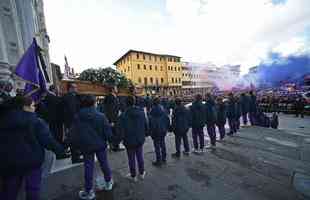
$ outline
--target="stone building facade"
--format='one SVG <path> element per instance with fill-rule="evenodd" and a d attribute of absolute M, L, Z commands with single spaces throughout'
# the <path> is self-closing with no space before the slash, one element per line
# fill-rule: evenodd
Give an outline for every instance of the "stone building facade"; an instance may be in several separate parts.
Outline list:
<path fill-rule="evenodd" d="M 41 48 L 44 59 L 47 66 L 47 71 L 51 81 L 52 81 L 52 73 L 50 64 L 49 51 L 49 38 L 47 34 L 43 5 L 43 0 L 1 0 L 0 3 L 0 79 L 13 80 L 14 78 L 12 75 L 18 62 L 25 51 L 30 45 L 33 39 L 36 38 L 38 44 Z"/>

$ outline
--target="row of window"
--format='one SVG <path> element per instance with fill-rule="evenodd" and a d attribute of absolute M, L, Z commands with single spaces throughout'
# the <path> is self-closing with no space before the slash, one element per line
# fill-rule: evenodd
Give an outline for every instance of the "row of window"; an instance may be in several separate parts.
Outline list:
<path fill-rule="evenodd" d="M 154 60 L 155 62 L 159 60 L 160 61 L 164 61 L 165 59 L 165 57 L 163 56 L 158 56 L 152 55 L 142 54 L 142 56 L 138 53 L 137 52 L 136 57 L 139 60 L 141 57 L 143 60 L 147 60 L 148 59 L 150 61 Z M 170 62 L 180 62 L 180 58 L 173 57 L 169 57 L 166 59 Z M 120 64 L 125 64 L 125 63 L 130 61 L 131 56 L 130 55 L 128 56 L 124 59 L 120 61 Z"/>
<path fill-rule="evenodd" d="M 171 81 L 173 83 L 181 83 L 181 78 L 172 78 Z"/>
<path fill-rule="evenodd" d="M 150 77 L 149 79 L 149 83 L 152 84 L 156 83 L 154 84 L 159 85 L 159 79 L 157 78 L 153 79 L 153 77 Z M 148 85 L 148 78 L 146 77 L 144 77 L 144 85 Z M 142 80 L 140 76 L 138 79 L 139 84 L 140 83 L 142 83 Z M 164 78 L 161 78 L 160 80 L 163 85 L 164 82 Z"/>
<path fill-rule="evenodd" d="M 183 73 L 183 77 L 196 78 L 202 78 L 203 75 L 195 74 L 193 74 Z"/>
<path fill-rule="evenodd" d="M 180 67 L 176 68 L 178 67 L 168 66 L 168 70 L 171 71 L 181 71 L 181 68 Z"/>
<path fill-rule="evenodd" d="M 141 68 L 140 64 L 137 64 L 137 69 L 140 70 Z M 149 70 L 152 70 L 153 68 L 153 66 L 151 65 L 149 65 Z M 155 71 L 159 70 L 158 69 L 157 65 L 154 66 Z M 143 69 L 146 70 L 147 68 L 147 66 L 145 65 L 143 65 Z M 160 71 L 163 71 L 163 66 L 160 66 Z"/>
<path fill-rule="evenodd" d="M 157 61 L 157 60 L 161 61 L 165 60 L 165 57 L 163 56 L 158 56 L 152 55 L 142 54 L 142 59 L 145 60 L 148 58 L 149 61 L 153 61 L 151 60 Z M 180 62 L 180 58 L 173 57 L 169 57 L 167 58 L 169 62 Z M 140 55 L 138 52 L 136 55 L 137 60 L 138 59 L 140 59 Z"/>
<path fill-rule="evenodd" d="M 179 66 L 178 68 L 176 67 L 173 68 L 172 66 L 168 66 L 168 70 L 173 71 L 173 70 L 178 71 L 182 70 L 181 69 Z M 140 64 L 137 64 L 137 69 L 140 70 L 141 68 Z M 151 65 L 149 65 L 149 70 L 152 70 L 153 68 L 153 66 Z M 155 71 L 159 70 L 158 69 L 157 65 L 154 66 Z M 143 65 L 143 69 L 146 70 L 147 68 L 147 66 L 145 65 Z M 160 66 L 160 71 L 163 71 L 163 66 Z"/>
<path fill-rule="evenodd" d="M 149 82 L 148 82 L 148 78 L 146 77 L 144 77 L 144 85 L 148 85 L 148 83 L 153 84 L 156 83 L 154 84 L 159 85 L 159 79 L 157 78 L 153 79 L 155 78 L 151 77 L 149 78 Z M 181 78 L 171 78 L 171 82 L 174 83 L 181 83 Z M 140 83 L 142 83 L 142 79 L 140 76 L 138 79 L 139 84 Z M 164 78 L 160 78 L 161 85 L 162 84 L 164 83 Z"/>

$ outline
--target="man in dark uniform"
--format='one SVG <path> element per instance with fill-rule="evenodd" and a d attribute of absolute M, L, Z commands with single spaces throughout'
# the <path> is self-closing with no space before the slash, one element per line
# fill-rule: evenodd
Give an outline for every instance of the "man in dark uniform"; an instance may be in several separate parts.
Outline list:
<path fill-rule="evenodd" d="M 299 97 L 299 99 L 298 97 L 294 103 L 295 110 L 296 116 L 297 117 L 299 117 L 300 114 L 301 118 L 304 118 L 304 111 L 305 107 L 304 109 L 306 102 L 305 104 L 305 100 L 301 97 Z"/>
<path fill-rule="evenodd" d="M 226 105 L 224 103 L 222 98 L 218 98 L 217 100 L 216 109 L 217 115 L 216 125 L 218 128 L 220 134 L 220 138 L 221 140 L 224 139 L 226 133 L 225 132 L 226 117 Z"/>
<path fill-rule="evenodd" d="M 55 86 L 53 84 L 51 87 L 50 85 L 49 91 L 46 96 L 45 98 L 45 102 L 47 110 L 48 116 L 48 123 L 51 131 L 53 135 L 57 142 L 59 142 L 61 145 L 64 141 L 63 123 L 63 119 L 61 114 L 61 98 L 57 95 L 57 91 Z"/>
<path fill-rule="evenodd" d="M 116 126 L 115 126 L 118 120 L 118 117 L 120 109 L 120 105 L 117 97 L 115 93 L 115 89 L 114 88 L 110 88 L 109 94 L 105 97 L 104 102 L 104 109 L 106 117 L 107 117 L 112 128 L 112 136 L 111 147 L 112 151 L 120 151 L 125 149 L 120 148 L 121 137 L 120 136 L 116 130 Z"/>
<path fill-rule="evenodd" d="M 76 115 L 80 108 L 80 101 L 77 92 L 77 88 L 76 84 L 69 84 L 68 87 L 68 93 L 64 95 L 62 99 L 62 103 L 64 122 L 64 123 L 66 131 L 67 133 L 69 129 L 70 128 L 73 121 L 75 115 Z M 80 157 L 80 155 L 78 151 L 71 147 L 71 155 L 72 163 L 78 163 L 83 161 Z"/>
<path fill-rule="evenodd" d="M 257 102 L 255 94 L 254 95 L 253 91 L 250 91 L 249 96 L 249 114 L 250 122 L 252 126 L 255 125 L 255 118 L 257 110 Z"/>
<path fill-rule="evenodd" d="M 240 97 L 241 112 L 243 121 L 243 125 L 247 125 L 248 120 L 247 117 L 249 110 L 249 97 L 244 93 L 242 93 Z"/>
<path fill-rule="evenodd" d="M 192 126 L 192 134 L 194 146 L 194 153 L 198 154 L 204 152 L 205 143 L 204 142 L 204 130 L 203 130 L 205 125 L 206 119 L 205 111 L 205 107 L 202 102 L 202 97 L 200 94 L 196 95 L 196 96 L 194 101 L 190 107 L 190 111 Z"/>
<path fill-rule="evenodd" d="M 209 136 L 211 143 L 211 147 L 213 150 L 216 146 L 216 130 L 215 126 L 216 122 L 216 113 L 215 102 L 212 97 L 211 94 L 207 94 L 206 97 L 205 109 L 206 113 L 206 118 L 207 132 Z"/>
<path fill-rule="evenodd" d="M 227 115 L 230 131 L 227 135 L 231 136 L 237 132 L 237 128 L 236 113 L 236 100 L 233 94 L 231 92 L 229 95 L 229 99 L 227 107 Z"/>

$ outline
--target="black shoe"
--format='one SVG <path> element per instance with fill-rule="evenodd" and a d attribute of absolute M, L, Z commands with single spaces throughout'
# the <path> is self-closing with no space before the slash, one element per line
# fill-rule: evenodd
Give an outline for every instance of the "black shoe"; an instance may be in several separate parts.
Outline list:
<path fill-rule="evenodd" d="M 161 162 L 157 161 L 153 162 L 152 165 L 156 167 L 159 167 L 163 164 Z"/>
<path fill-rule="evenodd" d="M 190 152 L 188 151 L 183 151 L 183 155 L 188 156 L 190 155 Z"/>
<path fill-rule="evenodd" d="M 160 164 L 165 165 L 167 164 L 167 161 L 166 160 L 162 160 L 162 163 Z"/>
<path fill-rule="evenodd" d="M 175 153 L 171 154 L 172 157 L 175 158 L 180 158 L 180 153 Z"/>
<path fill-rule="evenodd" d="M 61 155 L 57 155 L 56 158 L 58 160 L 69 158 L 72 156 L 69 154 L 63 154 Z"/>
<path fill-rule="evenodd" d="M 72 160 L 72 164 L 74 164 L 83 163 L 83 159 L 81 158 L 76 159 Z"/>
<path fill-rule="evenodd" d="M 120 152 L 125 150 L 125 148 L 112 148 L 112 151 L 115 152 Z"/>

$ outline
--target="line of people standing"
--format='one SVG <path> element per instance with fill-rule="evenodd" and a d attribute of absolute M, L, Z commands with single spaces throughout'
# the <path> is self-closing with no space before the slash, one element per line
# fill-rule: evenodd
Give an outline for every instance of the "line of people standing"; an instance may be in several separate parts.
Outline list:
<path fill-rule="evenodd" d="M 252 123 L 251 115 L 256 110 L 256 100 L 254 94 L 246 95 L 246 102 L 248 110 L 242 109 L 244 102 L 230 94 L 227 101 L 221 98 L 216 99 L 208 94 L 204 103 L 201 95 L 197 95 L 192 105 L 188 107 L 184 106 L 182 100 L 178 98 L 168 103 L 169 106 L 162 105 L 163 100 L 157 97 L 153 99 L 146 97 L 143 104 L 140 97 L 126 97 L 125 106 L 120 113 L 119 102 L 112 89 L 104 101 L 103 113 L 98 111 L 99 107 L 96 108 L 96 98 L 89 95 L 77 96 L 76 87 L 73 83 L 69 88 L 69 93 L 60 99 L 53 93 L 48 94 L 38 107 L 39 115 L 46 119 L 49 124 L 50 130 L 45 122 L 34 114 L 34 104 L 30 99 L 20 97 L 14 98 L 14 102 L 5 115 L 1 115 L 0 129 L 2 138 L 9 145 L 1 145 L 0 154 L 7 164 L 1 165 L 1 178 L 3 183 L 0 194 L 2 199 L 16 199 L 22 180 L 27 180 L 26 189 L 27 199 L 39 199 L 41 183 L 41 169 L 44 158 L 44 149 L 49 149 L 53 151 L 59 156 L 63 156 L 65 147 L 70 146 L 73 162 L 84 162 L 85 189 L 78 194 L 81 199 L 95 199 L 95 193 L 93 188 L 94 156 L 97 157 L 106 182 L 101 184 L 102 189 L 109 190 L 113 188 L 113 179 L 107 156 L 107 150 L 110 143 L 111 149 L 119 151 L 121 141 L 125 147 L 128 157 L 129 173 L 127 177 L 132 181 L 143 180 L 146 174 L 143 155 L 143 147 L 147 135 L 151 137 L 154 145 L 155 157 L 154 166 L 160 166 L 167 163 L 167 155 L 165 139 L 167 132 L 172 131 L 175 135 L 175 144 L 176 152 L 171 155 L 175 158 L 181 158 L 181 143 L 183 142 L 184 149 L 183 153 L 186 157 L 190 155 L 190 148 L 188 136 L 189 129 L 192 128 L 192 133 L 194 149 L 194 153 L 199 154 L 205 151 L 204 127 L 207 126 L 207 132 L 211 141 L 211 149 L 216 147 L 216 126 L 220 131 L 220 139 L 224 139 L 226 133 L 225 129 L 226 119 L 228 119 L 230 128 L 228 135 L 232 135 L 236 133 L 240 125 L 239 119 L 241 115 L 247 118 L 248 112 Z M 30 154 L 19 161 L 17 153 L 14 157 L 14 147 L 18 144 L 19 150 Z M 65 126 L 67 140 L 64 142 L 64 135 L 59 124 L 63 122 Z M 19 140 L 21 133 L 26 134 L 30 138 L 25 141 Z M 61 120 L 55 111 L 60 108 L 64 110 Z M 30 140 L 32 148 L 27 147 Z M 22 120 L 12 120 L 16 118 Z M 243 123 L 247 123 L 246 118 Z"/>

